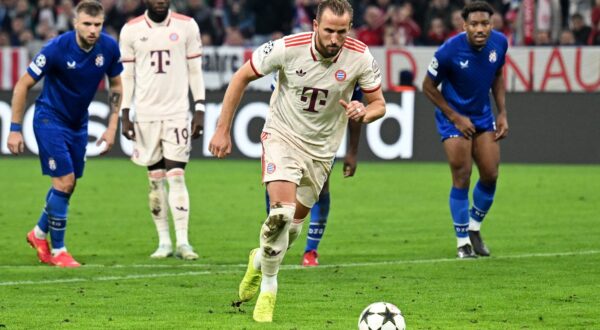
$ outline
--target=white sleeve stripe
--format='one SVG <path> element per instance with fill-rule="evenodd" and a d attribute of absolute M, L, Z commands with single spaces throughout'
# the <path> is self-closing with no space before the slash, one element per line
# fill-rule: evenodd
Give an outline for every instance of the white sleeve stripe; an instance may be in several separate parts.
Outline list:
<path fill-rule="evenodd" d="M 428 68 L 428 72 L 434 76 L 437 77 L 438 73 L 436 69 L 435 69 L 430 66 Z"/>
<path fill-rule="evenodd" d="M 42 74 L 42 70 L 36 65 L 32 62 L 33 63 L 30 63 L 29 67 L 35 74 L 39 76 L 40 75 Z"/>

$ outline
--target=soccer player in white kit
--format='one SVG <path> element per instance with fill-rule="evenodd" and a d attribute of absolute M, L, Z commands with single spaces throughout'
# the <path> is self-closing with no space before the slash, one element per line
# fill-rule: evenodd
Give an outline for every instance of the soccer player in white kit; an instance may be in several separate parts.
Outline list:
<path fill-rule="evenodd" d="M 129 21 L 121 30 L 120 45 L 124 67 L 123 79 L 122 128 L 124 137 L 136 141 L 132 157 L 134 163 L 147 167 L 150 186 L 149 201 L 152 217 L 155 223 L 159 238 L 158 248 L 150 257 L 160 259 L 173 255 L 173 246 L 171 242 L 167 208 L 171 209 L 176 235 L 176 245 L 175 256 L 187 260 L 194 260 L 199 257 L 188 242 L 189 197 L 184 177 L 185 167 L 190 157 L 191 139 L 199 136 L 203 127 L 205 90 L 202 74 L 202 49 L 199 27 L 192 18 L 169 11 L 170 0 L 145 0 L 147 8 L 145 14 Z M 188 92 L 190 88 L 194 101 L 194 115 L 190 128 Z M 130 121 L 129 110 L 135 104 L 135 120 Z"/>
<path fill-rule="evenodd" d="M 266 43 L 253 52 L 251 60 L 245 63 L 234 75 L 225 94 L 221 114 L 209 146 L 210 153 L 222 159 L 231 152 L 231 126 L 234 113 L 249 82 L 275 71 L 279 72 L 278 85 L 271 99 L 270 108 L 261 137 L 263 148 L 262 162 L 263 182 L 267 185 L 271 206 L 269 214 L 261 228 L 260 237 L 260 248 L 251 251 L 247 271 L 240 285 L 239 292 L 241 302 L 250 301 L 260 289 L 253 316 L 256 322 L 272 322 L 277 290 L 277 274 L 285 253 L 289 246 L 299 235 L 304 219 L 317 199 L 320 191 L 330 172 L 334 157 L 343 137 L 348 120 L 369 123 L 385 115 L 385 102 L 381 88 L 381 71 L 365 44 L 346 36 L 350 32 L 353 10 L 347 0 L 323 0 L 319 5 L 316 18 L 313 22 L 313 32 L 296 34 Z M 356 83 L 361 87 L 369 104 L 365 107 L 360 101 L 349 101 Z"/>

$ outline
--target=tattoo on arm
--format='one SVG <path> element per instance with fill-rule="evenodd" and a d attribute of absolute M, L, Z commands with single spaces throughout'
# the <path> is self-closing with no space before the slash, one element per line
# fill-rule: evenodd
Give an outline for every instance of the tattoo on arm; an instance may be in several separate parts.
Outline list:
<path fill-rule="evenodd" d="M 115 92 L 110 92 L 109 95 L 109 104 L 111 108 L 112 112 L 118 113 L 121 99 L 121 93 Z"/>

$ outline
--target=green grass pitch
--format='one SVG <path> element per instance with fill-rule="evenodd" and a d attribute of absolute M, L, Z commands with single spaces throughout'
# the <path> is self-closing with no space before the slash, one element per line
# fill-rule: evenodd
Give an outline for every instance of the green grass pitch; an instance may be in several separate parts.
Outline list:
<path fill-rule="evenodd" d="M 190 240 L 202 257 L 195 263 L 173 259 L 157 261 L 148 257 L 157 245 L 156 233 L 148 211 L 146 171 L 124 159 L 91 159 L 71 201 L 66 242 L 73 255 L 86 265 L 78 269 L 57 269 L 37 263 L 34 251 L 25 243 L 25 235 L 37 221 L 50 180 L 41 176 L 37 158 L 3 158 L 0 162 L 0 328 L 23 329 L 355 329 L 360 311 L 375 300 L 393 302 L 403 311 L 408 329 L 600 329 L 600 166 L 534 165 L 502 164 L 495 203 L 481 230 L 493 254 L 490 258 L 467 261 L 455 260 L 455 241 L 447 204 L 451 178 L 446 163 L 359 163 L 357 177 L 343 180 L 340 166 L 335 167 L 331 182 L 332 208 L 326 233 L 320 247 L 322 266 L 308 270 L 299 267 L 306 231 L 287 254 L 279 278 L 279 291 L 273 324 L 262 325 L 252 322 L 253 301 L 238 308 L 231 307 L 247 262 L 247 252 L 258 244 L 259 227 L 265 216 L 259 161 L 208 160 L 191 162 L 186 173 L 191 202 Z"/>

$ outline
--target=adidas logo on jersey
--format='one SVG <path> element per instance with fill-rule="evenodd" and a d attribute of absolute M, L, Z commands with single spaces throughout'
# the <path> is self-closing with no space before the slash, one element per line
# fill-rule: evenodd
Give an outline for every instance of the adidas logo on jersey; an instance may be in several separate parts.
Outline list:
<path fill-rule="evenodd" d="M 301 69 L 297 70 L 296 69 L 296 74 L 301 77 L 304 77 L 306 74 L 306 72 L 305 72 Z"/>

